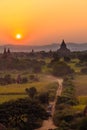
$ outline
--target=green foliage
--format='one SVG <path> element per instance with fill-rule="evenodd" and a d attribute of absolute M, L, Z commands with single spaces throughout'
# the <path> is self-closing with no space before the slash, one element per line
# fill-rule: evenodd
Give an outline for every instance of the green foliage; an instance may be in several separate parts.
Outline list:
<path fill-rule="evenodd" d="M 70 105 L 74 106 L 72 105 L 77 105 L 78 103 L 78 101 L 75 95 L 75 88 L 71 81 L 70 80 L 66 80 L 66 82 L 65 80 L 63 84 L 64 86 L 64 87 L 62 95 L 59 97 L 58 96 L 57 104 L 61 104 L 62 103 Z"/>
<path fill-rule="evenodd" d="M 87 130 L 87 117 L 83 118 L 77 123 L 77 129 L 80 130 Z"/>
<path fill-rule="evenodd" d="M 23 77 L 21 80 L 21 84 L 22 82 L 23 84 L 28 82 L 28 81 L 27 77 Z"/>
<path fill-rule="evenodd" d="M 53 69 L 52 74 L 56 76 L 64 76 L 68 75 L 73 74 L 74 71 L 64 62 L 60 61 L 62 62 L 55 62 L 52 66 Z"/>
<path fill-rule="evenodd" d="M 87 90 L 86 92 L 87 86 L 87 75 L 83 74 L 79 75 L 76 75 L 74 80 L 73 81 L 74 86 L 75 84 L 76 94 L 78 96 L 84 96 L 82 95 L 86 96 L 87 94 Z"/>
<path fill-rule="evenodd" d="M 54 120 L 55 125 L 57 125 L 57 126 L 64 120 L 66 122 L 71 122 L 73 119 L 73 112 L 69 109 L 65 108 L 67 109 L 65 109 L 61 111 L 61 109 L 59 112 L 59 110 L 55 112 L 53 120 Z"/>
<path fill-rule="evenodd" d="M 0 70 L 31 70 L 31 71 L 36 73 L 41 72 L 42 66 L 46 65 L 45 64 L 45 61 L 44 63 L 41 61 L 40 61 L 33 59 L 31 60 L 27 58 L 27 59 L 20 58 L 22 59 L 14 58 L 5 58 L 7 59 L 3 58 L 2 57 L 0 64 Z"/>
<path fill-rule="evenodd" d="M 53 120 L 54 120 L 55 126 L 56 124 L 59 128 L 59 130 L 72 130 L 73 125 L 72 124 L 73 120 L 74 122 L 75 116 L 75 111 L 73 111 L 72 107 L 73 105 L 77 105 L 78 103 L 78 101 L 75 94 L 75 88 L 72 82 L 72 78 L 68 78 L 68 77 L 64 79 L 63 87 L 63 91 L 61 96 L 58 97 L 56 104 L 56 109 Z"/>
<path fill-rule="evenodd" d="M 6 85 L 14 83 L 16 83 L 16 80 L 15 79 L 11 77 L 12 76 L 8 74 L 6 75 L 5 76 L 0 78 L 0 84 L 2 85 Z"/>
<path fill-rule="evenodd" d="M 79 104 L 86 105 L 87 105 L 87 96 L 79 96 L 78 98 Z"/>
<path fill-rule="evenodd" d="M 32 88 L 26 88 L 26 91 L 30 98 L 33 99 L 37 93 L 37 91 L 35 87 L 30 87 Z"/>
<path fill-rule="evenodd" d="M 43 119 L 47 119 L 47 114 L 45 110 L 38 102 L 34 101 L 32 101 L 26 98 L 27 99 L 21 99 L 16 101 L 12 101 L 5 103 L 1 105 L 0 106 L 0 117 L 3 117 L 1 118 L 0 118 L 0 122 L 4 124 L 4 125 L 8 127 L 12 127 L 14 128 L 16 127 L 20 129 L 18 130 L 26 130 L 30 129 L 32 130 L 36 128 L 40 127 L 41 123 L 39 122 L 42 122 Z"/>
<path fill-rule="evenodd" d="M 52 61 L 50 62 L 53 63 L 54 63 L 60 60 L 60 57 L 57 52 L 54 52 Z"/>
<path fill-rule="evenodd" d="M 60 124 L 59 126 L 59 130 L 70 130 L 70 124 L 63 120 Z"/>
<path fill-rule="evenodd" d="M 38 97 L 40 102 L 40 103 L 44 104 L 48 104 L 49 102 L 49 93 L 47 92 L 43 92 L 45 93 L 40 93 Z"/>
<path fill-rule="evenodd" d="M 81 62 L 87 62 L 87 53 L 82 53 L 84 54 L 79 54 L 79 56 L 78 57 Z"/>
<path fill-rule="evenodd" d="M 39 81 L 39 79 L 36 75 L 32 74 L 29 76 L 29 80 L 32 82 L 37 81 Z"/>
<path fill-rule="evenodd" d="M 71 58 L 70 60 L 70 57 L 68 57 L 64 56 L 64 61 L 66 62 L 70 62 Z"/>

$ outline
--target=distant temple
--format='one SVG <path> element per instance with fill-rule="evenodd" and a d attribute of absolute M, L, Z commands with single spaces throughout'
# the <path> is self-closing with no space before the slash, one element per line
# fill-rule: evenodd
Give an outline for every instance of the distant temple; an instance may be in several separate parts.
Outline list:
<path fill-rule="evenodd" d="M 5 47 L 4 49 L 3 56 L 3 58 L 6 58 L 12 55 L 11 54 L 9 47 L 7 51 Z"/>
<path fill-rule="evenodd" d="M 69 56 L 71 53 L 69 49 L 68 49 L 64 40 L 63 40 L 61 44 L 59 49 L 57 51 L 59 55 L 59 56 L 64 57 L 65 56 Z"/>
<path fill-rule="evenodd" d="M 10 54 L 10 50 L 9 47 L 7 51 L 5 47 L 4 49 L 4 53 L 2 54 Z"/>

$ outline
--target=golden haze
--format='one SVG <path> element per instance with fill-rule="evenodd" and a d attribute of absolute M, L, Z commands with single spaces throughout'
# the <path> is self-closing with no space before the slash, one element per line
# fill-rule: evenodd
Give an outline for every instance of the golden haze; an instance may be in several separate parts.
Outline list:
<path fill-rule="evenodd" d="M 0 40 L 3 41 L 10 43 L 17 44 L 42 44 L 48 44 L 53 42 L 57 42 L 61 40 L 63 37 L 66 41 L 79 42 L 86 42 L 87 40 L 86 36 L 87 32 L 87 0 L 1 0 L 0 3 Z M 23 36 L 19 43 L 15 36 L 19 33 Z"/>

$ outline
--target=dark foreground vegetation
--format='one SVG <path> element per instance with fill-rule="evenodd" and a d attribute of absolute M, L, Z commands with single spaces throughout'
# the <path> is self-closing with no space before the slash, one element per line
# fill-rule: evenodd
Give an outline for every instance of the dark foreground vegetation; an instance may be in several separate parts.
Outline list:
<path fill-rule="evenodd" d="M 29 89 L 27 87 L 26 91 L 29 96 L 29 97 L 24 99 L 20 99 L 16 101 L 11 101 L 4 103 L 0 105 L 0 123 L 1 123 L 7 127 L 8 129 L 9 130 L 10 128 L 12 129 L 14 128 L 18 130 L 33 130 L 37 128 L 41 127 L 42 123 L 42 121 L 48 119 L 48 114 L 45 109 L 45 106 L 48 104 L 49 100 L 49 95 L 48 93 L 44 93 L 38 94 L 37 90 L 33 87 Z"/>

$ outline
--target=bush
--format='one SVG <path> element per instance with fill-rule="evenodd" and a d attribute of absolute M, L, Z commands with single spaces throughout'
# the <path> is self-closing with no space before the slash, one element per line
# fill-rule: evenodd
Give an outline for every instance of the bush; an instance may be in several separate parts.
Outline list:
<path fill-rule="evenodd" d="M 72 108 L 73 105 L 77 105 L 78 103 L 78 101 L 75 95 L 75 89 L 71 79 L 67 77 L 67 80 L 65 77 L 64 81 L 63 86 L 64 84 L 62 95 L 58 97 L 56 104 L 55 110 L 56 109 L 53 119 L 56 126 L 57 125 L 59 130 L 78 130 L 76 129 L 77 127 L 75 125 L 75 123 L 73 123 L 76 117 L 74 112 Z"/>
<path fill-rule="evenodd" d="M 66 108 L 67 109 L 65 109 L 61 111 L 61 109 L 59 112 L 59 110 L 55 112 L 53 119 L 56 126 L 57 124 L 57 126 L 64 120 L 66 122 L 71 122 L 72 121 L 74 117 L 73 116 L 73 112 L 71 110 Z"/>
<path fill-rule="evenodd" d="M 6 85 L 14 83 L 16 83 L 16 80 L 15 79 L 10 76 L 12 75 L 6 75 L 2 78 L 0 78 L 0 84 L 2 85 Z"/>
<path fill-rule="evenodd" d="M 28 98 L 24 99 L 20 99 L 16 101 L 12 101 L 5 103 L 1 104 L 0 107 L 0 123 L 4 124 L 7 128 L 9 126 L 10 128 L 8 129 L 13 128 L 18 128 L 20 130 L 33 130 L 41 126 L 43 120 L 48 118 L 48 116 L 45 110 L 40 103 L 37 102 L 33 100 L 33 101 L 28 99 Z"/>
<path fill-rule="evenodd" d="M 67 122 L 63 120 L 59 125 L 59 130 L 70 130 L 70 126 L 71 128 L 70 123 L 67 123 Z"/>
<path fill-rule="evenodd" d="M 21 80 L 21 83 L 27 83 L 28 81 L 27 77 L 23 77 Z"/>
<path fill-rule="evenodd" d="M 37 91 L 35 87 L 30 87 L 32 88 L 26 88 L 26 91 L 30 98 L 33 99 L 37 93 Z"/>
<path fill-rule="evenodd" d="M 32 74 L 32 75 L 29 76 L 30 81 L 39 81 L 39 80 L 37 76 Z"/>
<path fill-rule="evenodd" d="M 64 76 L 69 75 L 74 73 L 74 71 L 69 67 L 71 66 L 69 66 L 64 62 L 56 62 L 52 67 L 53 69 L 52 74 L 56 76 Z"/>
<path fill-rule="evenodd" d="M 80 119 L 82 120 L 78 122 L 77 125 L 78 130 L 87 130 L 87 117 L 84 117 L 86 118 Z"/>
<path fill-rule="evenodd" d="M 71 58 L 70 60 L 70 57 L 64 57 L 64 61 L 66 62 L 70 62 Z"/>
<path fill-rule="evenodd" d="M 44 104 L 48 104 L 49 102 L 49 93 L 47 92 L 43 92 L 45 93 L 41 93 L 38 98 L 39 98 L 40 103 Z"/>

